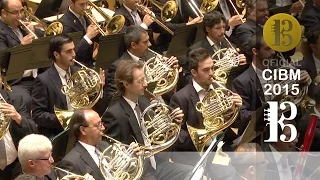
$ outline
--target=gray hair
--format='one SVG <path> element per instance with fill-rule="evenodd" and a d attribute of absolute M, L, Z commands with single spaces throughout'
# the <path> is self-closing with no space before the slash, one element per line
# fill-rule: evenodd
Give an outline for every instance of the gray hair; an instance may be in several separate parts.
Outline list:
<path fill-rule="evenodd" d="M 52 144 L 51 142 L 46 136 L 38 134 L 31 134 L 24 137 L 24 138 L 20 140 L 18 147 L 18 158 L 23 170 L 26 167 L 28 160 L 32 160 L 36 159 L 41 158 L 43 154 L 47 152 L 52 150 Z"/>
<path fill-rule="evenodd" d="M 140 38 L 141 34 L 146 33 L 144 34 L 148 34 L 147 31 L 140 26 L 133 25 L 128 27 L 126 32 L 124 36 L 124 42 L 126 46 L 127 50 L 128 49 L 131 47 L 131 43 L 133 42 L 137 43 L 141 40 Z"/>

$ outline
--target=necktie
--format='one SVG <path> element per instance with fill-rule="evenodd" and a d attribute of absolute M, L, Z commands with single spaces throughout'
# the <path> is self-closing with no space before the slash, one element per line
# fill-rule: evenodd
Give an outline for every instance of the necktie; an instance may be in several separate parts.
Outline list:
<path fill-rule="evenodd" d="M 4 170 L 5 166 L 6 168 L 7 162 L 6 152 L 4 139 L 1 139 L 0 142 L 0 169 Z"/>
<path fill-rule="evenodd" d="M 66 98 L 68 110 L 73 110 L 73 107 L 71 105 L 69 96 L 66 95 Z M 70 78 L 70 77 L 69 73 L 66 73 L 65 77 L 66 85 L 70 84 L 68 82 Z"/>
<path fill-rule="evenodd" d="M 95 151 L 97 158 L 95 161 L 98 167 L 101 167 L 99 166 L 100 164 L 99 163 L 101 154 L 100 150 L 97 148 L 96 147 Z"/>
<path fill-rule="evenodd" d="M 216 52 L 220 50 L 220 46 L 215 44 L 213 44 L 212 47 L 215 53 Z M 221 58 L 220 54 L 222 53 L 220 53 L 217 55 L 219 59 Z"/>
<path fill-rule="evenodd" d="M 140 125 L 141 130 L 143 134 L 142 135 L 144 140 L 144 144 L 147 146 L 152 145 L 147 140 L 148 134 L 147 130 L 145 126 L 144 118 L 142 117 L 141 116 L 141 111 L 138 105 L 139 104 L 136 104 L 135 109 L 136 112 L 138 117 L 138 122 Z M 150 159 L 151 164 L 154 169 L 156 169 L 156 162 L 154 156 L 151 156 Z"/>
<path fill-rule="evenodd" d="M 86 24 L 85 18 L 82 16 L 80 17 L 79 18 L 79 19 L 82 25 L 85 30 L 87 29 Z"/>
<path fill-rule="evenodd" d="M 133 19 L 135 23 L 135 25 L 140 25 L 142 22 L 140 17 L 138 13 L 136 12 L 138 11 L 132 11 L 131 14 L 132 14 L 134 18 Z"/>

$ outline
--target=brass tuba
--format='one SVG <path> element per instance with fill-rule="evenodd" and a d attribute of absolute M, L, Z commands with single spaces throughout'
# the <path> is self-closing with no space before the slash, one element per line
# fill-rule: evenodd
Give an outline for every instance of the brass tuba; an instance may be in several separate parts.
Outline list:
<path fill-rule="evenodd" d="M 100 170 L 105 179 L 128 180 L 139 180 L 143 173 L 143 156 L 137 156 L 134 152 L 129 146 L 118 141 L 104 134 L 101 135 L 106 138 L 112 144 L 106 148 L 101 154 L 99 158 L 99 164 Z"/>
<path fill-rule="evenodd" d="M 100 75 L 95 71 L 87 67 L 74 59 L 72 60 L 77 64 L 81 66 L 81 69 L 71 75 L 70 79 L 68 80 L 67 85 L 63 85 L 61 90 L 62 90 L 63 95 L 64 94 L 70 98 L 70 103 L 73 108 L 76 109 L 83 107 L 90 107 L 94 106 L 99 99 L 102 93 L 102 87 L 100 83 L 101 82 Z"/>
<path fill-rule="evenodd" d="M 0 140 L 4 137 L 7 132 L 8 131 L 11 120 L 11 118 L 7 116 L 4 116 L 6 115 L 2 112 L 0 112 Z M 7 103 L 6 101 L 0 93 L 0 103 Z"/>
<path fill-rule="evenodd" d="M 231 91 L 227 89 L 218 83 L 217 83 L 220 87 L 215 89 L 211 91 L 204 97 L 202 101 L 197 103 L 196 106 L 197 111 L 201 112 L 203 116 L 203 121 L 204 129 L 196 128 L 191 126 L 187 124 L 187 127 L 191 138 L 198 152 L 202 153 L 206 145 L 212 138 L 214 136 L 218 134 L 222 131 L 230 126 L 236 119 L 239 111 L 239 107 L 235 108 L 230 96 L 234 95 Z"/>
<path fill-rule="evenodd" d="M 108 15 L 96 5 L 92 2 L 90 0 L 88 1 L 89 5 L 89 8 L 85 11 L 85 15 L 91 22 L 91 23 L 95 24 L 99 31 L 102 36 L 110 35 L 112 34 L 116 34 L 123 28 L 125 21 L 125 19 L 123 15 L 117 15 L 113 17 L 111 17 Z M 101 28 L 99 24 L 98 24 L 93 16 L 91 10 L 94 9 L 106 20 L 104 21 L 108 24 L 103 28 Z"/>
<path fill-rule="evenodd" d="M 143 68 L 146 78 L 148 84 L 153 82 L 157 82 L 155 90 L 153 92 L 154 96 L 160 96 L 172 90 L 175 86 L 178 80 L 179 73 L 177 68 L 173 68 L 172 65 L 173 65 L 170 59 L 166 60 L 165 61 L 164 56 L 163 56 L 149 49 L 149 51 L 155 54 L 155 56 L 146 61 Z"/>
<path fill-rule="evenodd" d="M 66 175 L 61 178 L 57 178 L 57 180 L 85 180 L 87 179 L 83 176 L 75 174 L 71 172 L 57 167 L 52 165 L 51 167 L 56 171 L 60 171 L 64 173 L 66 173 Z"/>

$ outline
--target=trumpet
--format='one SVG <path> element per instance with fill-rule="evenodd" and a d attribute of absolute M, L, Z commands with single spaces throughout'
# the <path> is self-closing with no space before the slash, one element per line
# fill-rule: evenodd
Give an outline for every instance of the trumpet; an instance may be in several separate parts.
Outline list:
<path fill-rule="evenodd" d="M 171 29 L 166 26 L 159 20 L 154 16 L 155 15 L 151 13 L 153 12 L 149 12 L 151 11 L 146 7 L 144 7 L 144 6 L 137 3 L 136 4 L 137 10 L 150 16 L 155 23 L 156 23 L 164 29 L 169 33 L 172 35 L 174 35 L 174 33 Z"/>
<path fill-rule="evenodd" d="M 66 170 L 60 168 L 55 166 L 51 165 L 51 168 L 57 171 L 60 171 L 67 174 L 60 179 L 61 178 L 57 178 L 57 180 L 76 180 L 74 179 L 81 180 L 86 180 L 86 178 L 84 176 L 78 175 Z"/>

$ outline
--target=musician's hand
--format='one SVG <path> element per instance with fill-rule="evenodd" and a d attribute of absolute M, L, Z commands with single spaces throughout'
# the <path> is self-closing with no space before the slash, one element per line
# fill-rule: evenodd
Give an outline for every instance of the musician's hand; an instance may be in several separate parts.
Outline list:
<path fill-rule="evenodd" d="M 24 36 L 20 43 L 22 45 L 26 45 L 32 43 L 32 42 L 34 38 L 35 37 L 31 34 L 27 34 L 29 35 Z"/>
<path fill-rule="evenodd" d="M 137 154 L 135 155 L 139 155 L 138 156 L 143 154 L 143 153 L 138 143 L 134 142 L 133 141 L 130 145 L 130 148 Z"/>
<path fill-rule="evenodd" d="M 304 84 L 310 85 L 312 82 L 312 80 L 310 76 L 307 71 L 303 70 L 301 70 L 300 73 L 300 82 L 302 83 L 306 83 Z"/>
<path fill-rule="evenodd" d="M 98 27 L 93 24 L 91 24 L 87 27 L 86 36 L 90 39 L 92 39 L 97 36 L 100 32 L 99 33 Z"/>
<path fill-rule="evenodd" d="M 91 175 L 88 173 L 84 175 L 85 179 L 88 180 L 95 180 L 95 178 Z M 79 180 L 80 180 L 80 179 L 79 178 Z"/>
<path fill-rule="evenodd" d="M 292 4 L 290 9 L 290 13 L 298 13 L 303 9 L 303 5 L 299 2 L 301 1 L 298 1 Z"/>
<path fill-rule="evenodd" d="M 234 93 L 233 94 L 231 98 L 232 101 L 235 106 L 241 107 L 242 105 L 242 99 L 238 94 Z"/>
<path fill-rule="evenodd" d="M 186 24 L 186 25 L 190 25 L 194 24 L 201 23 L 203 19 L 203 17 L 197 17 L 187 23 Z"/>
<path fill-rule="evenodd" d="M 176 122 L 180 124 L 181 123 L 182 123 L 184 115 L 182 110 L 178 107 L 179 108 L 174 109 L 171 113 L 170 115 Z"/>
<path fill-rule="evenodd" d="M 246 58 L 244 54 L 240 54 L 239 57 L 239 64 L 242 65 L 246 64 L 247 63 Z"/>
<path fill-rule="evenodd" d="M 241 20 L 241 17 L 245 23 L 245 19 L 241 14 L 240 16 L 236 15 L 235 15 L 233 16 L 228 20 L 228 24 L 230 27 L 234 27 L 243 23 Z"/>
<path fill-rule="evenodd" d="M 35 32 L 35 28 L 34 27 L 31 23 L 32 22 L 24 22 L 25 25 L 33 32 Z"/>
<path fill-rule="evenodd" d="M 174 56 L 169 57 L 171 58 L 163 57 L 166 62 L 167 60 L 167 64 L 169 64 L 173 67 L 171 68 L 177 68 L 178 69 L 179 68 L 178 59 Z"/>
<path fill-rule="evenodd" d="M 153 22 L 153 19 L 150 15 L 146 14 L 145 16 L 144 14 L 143 22 L 145 25 L 149 27 Z"/>
<path fill-rule="evenodd" d="M 100 81 L 101 79 L 100 83 L 102 86 L 102 88 L 105 84 L 105 71 L 101 69 L 103 68 L 100 68 L 100 75 L 99 73 L 100 77 Z"/>
<path fill-rule="evenodd" d="M 20 114 L 18 113 L 13 105 L 6 103 L 1 103 L 0 106 L 0 111 L 4 113 L 5 115 L 5 116 L 9 117 L 13 120 L 19 125 L 21 125 L 22 118 Z"/>

